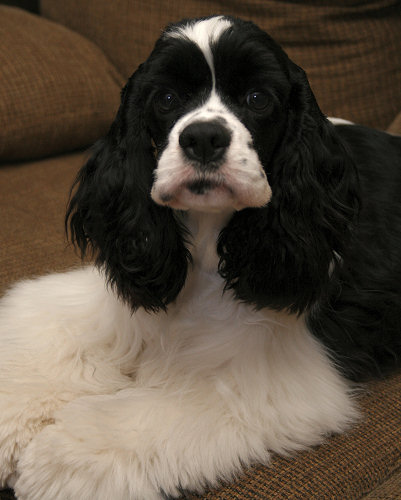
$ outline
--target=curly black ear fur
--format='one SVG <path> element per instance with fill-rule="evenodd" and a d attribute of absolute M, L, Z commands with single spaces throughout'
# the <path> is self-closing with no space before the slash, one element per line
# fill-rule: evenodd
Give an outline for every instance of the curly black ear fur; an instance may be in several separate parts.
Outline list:
<path fill-rule="evenodd" d="M 291 91 L 288 101 L 286 132 L 270 163 L 264 166 L 272 189 L 272 198 L 268 206 L 258 209 L 246 209 L 237 213 L 220 235 L 218 246 L 220 258 L 220 274 L 226 279 L 226 287 L 233 290 L 237 298 L 261 308 L 267 306 L 299 313 L 310 307 L 326 293 L 328 283 L 350 239 L 353 223 L 359 207 L 356 169 L 350 155 L 336 133 L 333 125 L 324 117 L 317 104 L 304 72 L 288 59 L 285 59 L 286 71 L 289 76 Z M 246 245 L 238 244 L 245 241 Z"/>
<path fill-rule="evenodd" d="M 141 306 L 148 310 L 166 309 L 167 304 L 175 299 L 185 282 L 189 255 L 184 243 L 183 231 L 173 216 L 171 209 L 156 205 L 150 197 L 150 193 L 156 162 L 149 132 L 145 123 L 143 97 L 140 91 L 142 74 L 144 70 L 143 65 L 130 79 L 122 93 L 121 103 L 117 116 L 106 137 L 95 144 L 92 156 L 79 173 L 74 185 L 66 217 L 66 228 L 70 230 L 71 240 L 80 250 L 83 257 L 90 248 L 96 259 L 96 264 L 105 271 L 108 281 L 122 298 L 134 309 Z"/>

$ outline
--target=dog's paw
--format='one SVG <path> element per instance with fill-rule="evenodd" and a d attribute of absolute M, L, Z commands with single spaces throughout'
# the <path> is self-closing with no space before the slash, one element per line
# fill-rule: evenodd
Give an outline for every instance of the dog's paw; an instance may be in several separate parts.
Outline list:
<path fill-rule="evenodd" d="M 19 475 L 14 487 L 18 500 L 77 500 L 160 500 L 166 497 L 157 488 L 151 484 L 146 476 L 146 464 L 141 465 L 139 461 L 130 454 L 119 451 L 92 447 L 91 443 L 80 437 L 70 435 L 60 422 L 45 428 L 27 446 L 18 463 L 18 471 Z"/>
<path fill-rule="evenodd" d="M 166 397 L 165 393 L 152 389 L 131 389 L 111 395 L 81 397 L 67 405 L 55 414 L 55 423 L 48 426 L 35 436 L 23 452 L 18 463 L 18 479 L 14 488 L 20 500 L 148 500 L 161 500 L 169 496 L 175 498 L 180 496 L 182 490 L 201 492 L 208 486 L 217 486 L 221 480 L 230 480 L 242 467 L 254 462 L 267 463 L 269 455 L 259 432 L 255 433 L 246 425 L 226 418 L 227 413 L 210 410 L 209 405 L 204 408 L 196 401 Z"/>
<path fill-rule="evenodd" d="M 35 412 L 31 403 L 31 412 L 24 407 L 23 397 L 13 397 L 7 398 L 2 394 L 0 408 L 1 421 L 0 426 L 0 487 L 11 485 L 15 478 L 16 467 L 21 454 L 31 440 L 33 436 L 52 421 L 48 414 L 48 408 L 44 402 L 42 410 Z"/>

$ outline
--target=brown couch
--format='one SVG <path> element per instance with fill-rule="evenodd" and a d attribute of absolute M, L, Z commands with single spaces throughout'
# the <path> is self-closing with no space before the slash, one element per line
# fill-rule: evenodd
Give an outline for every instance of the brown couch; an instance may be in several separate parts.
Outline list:
<path fill-rule="evenodd" d="M 181 18 L 220 13 L 227 13 L 254 20 L 280 42 L 295 61 L 306 69 L 315 93 L 324 113 L 401 134 L 401 3 L 397 0 L 321 1 L 229 0 L 113 0 L 42 0 L 39 15 L 0 4 L 0 198 L 1 221 L 0 240 L 0 292 L 16 280 L 81 264 L 64 237 L 63 219 L 70 186 L 86 155 L 83 151 L 108 128 L 118 105 L 120 89 L 124 81 L 148 54 L 154 41 L 167 23 Z M 388 379 L 370 384 L 361 396 L 364 419 L 347 435 L 330 437 L 323 445 L 293 457 L 275 459 L 270 467 L 258 466 L 246 471 L 235 483 L 204 494 L 204 499 L 401 499 L 401 376 L 396 374 Z M 0 498 L 11 498 L 11 491 L 2 491 Z"/>

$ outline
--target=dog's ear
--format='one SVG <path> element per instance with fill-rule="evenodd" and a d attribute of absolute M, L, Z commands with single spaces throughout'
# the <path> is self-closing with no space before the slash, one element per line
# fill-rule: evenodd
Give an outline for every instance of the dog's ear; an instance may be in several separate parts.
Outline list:
<path fill-rule="evenodd" d="M 300 313 L 311 306 L 323 296 L 350 240 L 353 225 L 359 206 L 356 171 L 352 158 L 336 132 L 334 127 L 324 116 L 318 106 L 303 70 L 287 59 L 286 69 L 291 85 L 291 93 L 288 99 L 285 132 L 269 165 L 264 165 L 272 190 L 272 198 L 268 206 L 258 209 L 246 209 L 237 213 L 220 235 L 218 250 L 220 257 L 220 272 L 226 281 L 226 287 L 232 289 L 237 297 L 258 307 L 268 306 Z"/>
<path fill-rule="evenodd" d="M 150 196 L 156 162 L 150 134 L 145 120 L 144 101 L 146 97 L 141 93 L 144 65 L 130 79 L 122 92 L 121 103 L 115 120 L 106 136 L 95 144 L 91 157 L 79 173 L 72 190 L 66 217 L 66 227 L 72 241 L 80 250 L 83 257 L 90 250 L 99 266 L 106 274 L 107 279 L 121 297 L 134 309 L 140 306 L 153 311 L 164 308 L 176 298 L 185 281 L 189 254 L 185 246 L 183 232 L 169 208 L 156 205 Z"/>

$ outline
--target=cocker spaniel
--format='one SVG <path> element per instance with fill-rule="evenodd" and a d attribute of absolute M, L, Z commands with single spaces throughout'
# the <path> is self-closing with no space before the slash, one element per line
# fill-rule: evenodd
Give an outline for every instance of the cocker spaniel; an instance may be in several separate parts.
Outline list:
<path fill-rule="evenodd" d="M 182 21 L 166 29 L 148 58 L 131 77 L 122 92 L 120 108 L 108 134 L 96 144 L 73 189 L 66 220 L 70 236 L 83 255 L 93 253 L 96 265 L 17 284 L 2 300 L 0 346 L 0 482 L 14 486 L 19 500 L 151 500 L 179 496 L 183 490 L 198 492 L 225 481 L 253 462 L 268 463 L 272 453 L 284 454 L 320 443 L 330 434 L 345 431 L 358 417 L 352 382 L 387 373 L 401 364 L 401 138 L 345 122 L 335 126 L 320 111 L 303 70 L 293 63 L 271 37 L 251 23 L 225 16 Z"/>

